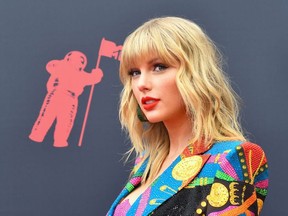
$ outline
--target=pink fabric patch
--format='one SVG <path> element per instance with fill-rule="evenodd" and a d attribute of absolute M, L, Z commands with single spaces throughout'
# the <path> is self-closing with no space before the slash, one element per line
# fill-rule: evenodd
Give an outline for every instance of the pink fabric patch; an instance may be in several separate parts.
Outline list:
<path fill-rule="evenodd" d="M 225 213 L 225 212 L 233 209 L 237 207 L 235 206 L 230 206 L 225 209 L 221 211 L 215 212 L 210 213 L 208 216 L 219 216 L 223 213 Z"/>
<path fill-rule="evenodd" d="M 131 206 L 128 199 L 125 200 L 119 204 L 117 206 L 114 212 L 113 216 L 126 216 L 127 213 Z"/>
<path fill-rule="evenodd" d="M 142 216 L 143 213 L 145 208 L 146 208 L 147 205 L 149 200 L 151 189 L 151 187 L 149 187 L 142 195 L 138 208 L 136 212 L 136 216 Z"/>
<path fill-rule="evenodd" d="M 220 165 L 224 172 L 232 177 L 237 180 L 239 180 L 239 178 L 233 167 L 230 163 L 226 158 L 223 158 Z"/>
<path fill-rule="evenodd" d="M 260 181 L 256 183 L 255 184 L 256 187 L 261 188 L 267 188 L 268 186 L 268 179 L 266 179 L 261 181 Z"/>
<path fill-rule="evenodd" d="M 141 181 L 141 177 L 136 177 L 130 180 L 130 181 L 133 185 L 137 184 Z"/>
<path fill-rule="evenodd" d="M 207 163 L 214 163 L 216 157 L 217 156 L 213 155 L 208 159 Z"/>

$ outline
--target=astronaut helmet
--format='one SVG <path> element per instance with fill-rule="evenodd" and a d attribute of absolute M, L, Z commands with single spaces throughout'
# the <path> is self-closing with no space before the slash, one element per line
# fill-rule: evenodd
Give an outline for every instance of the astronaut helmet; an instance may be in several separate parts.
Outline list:
<path fill-rule="evenodd" d="M 76 67 L 80 69 L 78 70 L 81 71 L 86 67 L 87 63 L 87 58 L 85 54 L 79 51 L 71 51 L 65 55 L 64 60 L 68 62 L 70 63 L 68 64 L 72 64 Z"/>

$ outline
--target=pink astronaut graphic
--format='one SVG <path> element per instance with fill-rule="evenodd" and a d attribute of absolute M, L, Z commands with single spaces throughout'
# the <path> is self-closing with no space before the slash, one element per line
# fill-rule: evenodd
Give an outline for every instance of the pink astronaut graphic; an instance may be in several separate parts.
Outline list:
<path fill-rule="evenodd" d="M 47 92 L 38 116 L 37 120 L 36 120 L 29 136 L 30 139 L 36 142 L 42 142 L 54 121 L 56 121 L 54 133 L 54 140 L 53 147 L 68 147 L 68 139 L 74 123 L 77 112 L 78 104 L 78 97 L 83 93 L 85 86 L 91 86 L 91 88 L 85 115 L 78 145 L 81 146 L 91 102 L 95 85 L 101 82 L 103 75 L 103 71 L 99 68 L 101 56 L 104 56 L 120 60 L 120 52 L 123 46 L 116 46 L 114 42 L 106 40 L 103 37 L 100 47 L 96 67 L 90 73 L 85 71 L 85 68 L 87 64 L 87 59 L 84 53 L 77 51 L 71 51 L 65 55 L 64 59 L 58 60 L 52 60 L 47 63 L 46 69 L 50 76 L 46 84 Z"/>

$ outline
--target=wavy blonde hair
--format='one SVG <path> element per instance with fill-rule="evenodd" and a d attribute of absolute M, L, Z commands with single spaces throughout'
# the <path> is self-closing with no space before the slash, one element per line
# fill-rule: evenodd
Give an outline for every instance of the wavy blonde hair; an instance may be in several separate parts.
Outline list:
<path fill-rule="evenodd" d="M 120 79 L 124 86 L 121 96 L 119 115 L 122 126 L 128 133 L 132 143 L 132 147 L 128 153 L 135 151 L 137 155 L 143 154 L 143 159 L 149 157 L 147 167 L 143 175 L 142 182 L 151 182 L 160 170 L 162 163 L 169 152 L 169 138 L 167 130 L 162 122 L 156 123 L 143 123 L 139 121 L 136 111 L 138 105 L 132 91 L 131 78 L 128 73 L 132 66 L 152 55 L 156 55 L 168 66 L 178 63 L 180 66 L 176 76 L 176 82 L 177 86 L 186 106 L 187 118 L 191 121 L 193 138 L 192 137 L 191 144 L 201 140 L 207 146 L 216 141 L 231 140 L 245 140 L 238 119 L 239 112 L 237 99 L 238 97 L 231 87 L 228 79 L 222 70 L 221 55 L 212 41 L 202 30 L 199 26 L 189 20 L 177 17 L 164 17 L 150 20 L 138 28 L 126 38 L 121 55 L 120 72 Z"/>

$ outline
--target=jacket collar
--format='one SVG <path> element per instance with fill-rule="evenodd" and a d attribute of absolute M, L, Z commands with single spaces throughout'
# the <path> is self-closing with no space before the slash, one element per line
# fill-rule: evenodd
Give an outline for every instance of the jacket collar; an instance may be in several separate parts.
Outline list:
<path fill-rule="evenodd" d="M 147 215 L 149 214 L 164 202 L 183 188 L 195 178 L 209 158 L 211 154 L 202 154 L 209 149 L 199 147 L 193 148 L 192 145 L 188 145 L 184 150 L 172 163 L 145 191 L 142 195 L 140 195 L 137 199 L 132 205 L 127 214 L 128 215 Z M 130 193 L 141 183 L 143 173 L 146 167 L 148 162 L 148 158 L 140 165 L 139 169 L 137 166 L 133 175 L 112 205 L 107 215 L 112 216 L 116 207 L 121 201 L 124 198 Z"/>
<path fill-rule="evenodd" d="M 135 170 L 134 173 L 130 179 L 120 193 L 113 203 L 109 210 L 107 214 L 107 216 L 113 216 L 116 206 L 121 202 L 123 198 L 124 198 L 131 192 L 141 183 L 142 177 L 143 174 L 148 162 L 148 157 L 144 162 L 140 164 L 140 166 L 135 165 L 133 169 Z"/>

